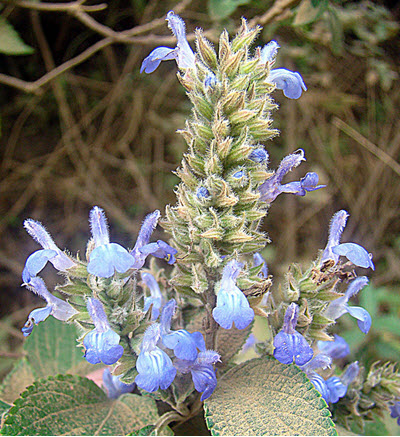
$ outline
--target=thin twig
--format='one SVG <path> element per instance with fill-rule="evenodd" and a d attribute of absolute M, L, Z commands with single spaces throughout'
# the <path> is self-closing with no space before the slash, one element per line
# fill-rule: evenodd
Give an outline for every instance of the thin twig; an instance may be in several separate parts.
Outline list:
<path fill-rule="evenodd" d="M 108 6 L 105 2 L 97 5 L 83 5 L 81 0 L 65 3 L 54 3 L 34 2 L 26 0 L 1 0 L 2 4 L 3 3 L 9 4 L 13 6 L 33 10 L 51 12 L 70 12 L 79 9 L 88 12 L 94 12 L 101 11 L 107 8 Z"/>

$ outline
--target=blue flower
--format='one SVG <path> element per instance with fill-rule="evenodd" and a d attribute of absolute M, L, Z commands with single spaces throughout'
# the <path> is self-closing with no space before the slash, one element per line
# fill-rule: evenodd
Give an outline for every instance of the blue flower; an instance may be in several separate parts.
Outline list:
<path fill-rule="evenodd" d="M 102 362 L 107 365 L 111 365 L 117 362 L 122 356 L 124 351 L 123 347 L 119 345 L 120 337 L 116 332 L 111 329 L 102 304 L 98 299 L 93 298 L 89 298 L 87 302 L 87 308 L 90 316 L 95 326 L 95 328 L 86 335 L 83 340 L 83 344 L 85 348 L 85 352 L 84 356 L 89 363 L 94 364 Z"/>
<path fill-rule="evenodd" d="M 148 311 L 151 305 L 153 305 L 152 310 L 152 315 L 151 320 L 154 321 L 158 318 L 162 304 L 164 300 L 157 282 L 153 275 L 149 274 L 151 273 L 142 272 L 141 277 L 143 281 L 147 286 L 150 290 L 151 296 L 145 297 L 144 302 L 144 306 L 143 311 L 146 312 Z"/>
<path fill-rule="evenodd" d="M 272 69 L 269 74 L 267 80 L 276 85 L 276 89 L 282 89 L 285 96 L 291 99 L 298 99 L 301 95 L 303 90 L 308 91 L 301 76 L 298 72 L 293 72 L 283 68 L 279 69 Z M 275 58 L 280 45 L 275 41 L 271 41 L 260 50 L 260 62 L 266 64 L 267 62 L 272 66 L 275 62 Z"/>
<path fill-rule="evenodd" d="M 397 423 L 400 427 L 400 400 L 393 405 L 390 406 L 391 416 L 393 418 L 397 418 Z"/>
<path fill-rule="evenodd" d="M 216 387 L 217 383 L 216 375 L 213 364 L 220 360 L 220 355 L 216 352 L 212 350 L 206 350 L 199 353 L 195 361 L 180 360 L 176 360 L 175 366 L 183 373 L 191 372 L 192 378 L 196 391 L 203 393 L 200 400 L 203 401 L 211 396 Z"/>
<path fill-rule="evenodd" d="M 105 368 L 103 374 L 103 385 L 107 392 L 108 398 L 113 399 L 117 399 L 123 394 L 132 392 L 135 386 L 135 383 L 130 384 L 126 384 L 120 381 L 120 376 L 116 376 L 111 374 L 109 368 Z"/>
<path fill-rule="evenodd" d="M 158 222 L 161 213 L 157 210 L 146 216 L 145 220 L 144 220 L 138 235 L 137 240 L 133 249 L 130 253 L 134 258 L 133 268 L 138 269 L 142 268 L 148 255 L 150 254 L 156 257 L 165 259 L 169 264 L 173 264 L 176 260 L 175 255 L 178 251 L 163 241 L 159 240 L 153 243 L 149 243 L 151 235 Z"/>
<path fill-rule="evenodd" d="M 290 171 L 299 165 L 304 159 L 304 150 L 300 149 L 298 151 L 283 158 L 276 172 L 259 187 L 260 195 L 260 200 L 268 203 L 272 203 L 280 193 L 289 193 L 304 196 L 306 192 L 325 187 L 322 185 L 318 185 L 318 176 L 314 173 L 309 173 L 298 182 L 293 182 L 283 185 L 281 183 L 284 176 Z"/>
<path fill-rule="evenodd" d="M 205 199 L 209 197 L 210 197 L 210 195 L 209 191 L 204 187 L 202 186 L 198 188 L 196 194 L 197 198 L 201 200 L 201 199 Z"/>
<path fill-rule="evenodd" d="M 232 260 L 224 267 L 223 271 L 220 289 L 217 296 L 217 304 L 213 311 L 213 316 L 216 322 L 225 329 L 230 329 L 234 322 L 237 329 L 244 329 L 251 323 L 254 317 L 254 311 L 250 307 L 248 300 L 240 289 L 236 285 L 236 280 L 243 265 L 236 260 Z"/>
<path fill-rule="evenodd" d="M 40 296 L 47 302 L 47 306 L 45 307 L 33 310 L 29 315 L 27 321 L 22 329 L 23 335 L 28 336 L 32 331 L 34 326 L 43 321 L 50 315 L 61 321 L 66 321 L 76 314 L 76 310 L 68 303 L 54 296 L 48 291 L 44 282 L 40 277 L 34 276 L 29 278 L 29 280 L 23 284 L 29 289 Z"/>
<path fill-rule="evenodd" d="M 338 359 L 343 358 L 350 354 L 350 348 L 346 341 L 341 336 L 334 334 L 334 341 L 318 341 L 317 345 L 319 350 L 324 354 L 329 355 L 333 359 Z"/>
<path fill-rule="evenodd" d="M 141 346 L 141 350 L 136 363 L 136 368 L 139 373 L 135 379 L 135 383 L 144 390 L 149 392 L 153 392 L 159 389 L 166 389 L 170 386 L 176 375 L 177 371 L 173 365 L 171 360 L 167 354 L 157 346 L 157 344 L 161 336 L 161 328 L 160 324 L 156 323 L 146 329 Z"/>
<path fill-rule="evenodd" d="M 140 248 L 140 252 L 147 257 L 150 254 L 158 258 L 164 259 L 170 265 L 175 264 L 176 260 L 175 256 L 177 252 L 177 250 L 161 240 L 159 240 L 156 242 L 150 243 Z"/>
<path fill-rule="evenodd" d="M 259 163 L 265 163 L 268 161 L 269 157 L 269 156 L 265 149 L 260 147 L 255 149 L 249 154 L 248 158 L 253 161 Z"/>
<path fill-rule="evenodd" d="M 88 273 L 101 277 L 108 278 L 115 274 L 115 270 L 119 273 L 124 273 L 132 267 L 134 263 L 134 258 L 127 250 L 118 244 L 114 243 L 110 243 L 106 219 L 104 212 L 101 208 L 94 206 L 90 213 L 90 224 L 95 247 L 90 254 L 90 258 L 87 267 Z"/>
<path fill-rule="evenodd" d="M 176 306 L 176 301 L 172 298 L 164 307 L 162 311 L 161 318 L 162 344 L 169 349 L 173 349 L 176 357 L 184 360 L 193 361 L 197 358 L 198 350 L 205 351 L 205 342 L 202 333 L 198 332 L 190 333 L 183 329 L 175 331 L 171 331 L 171 322 Z"/>
<path fill-rule="evenodd" d="M 351 283 L 350 283 L 344 295 L 336 299 L 329 304 L 323 315 L 331 320 L 335 320 L 342 316 L 343 314 L 348 313 L 353 317 L 357 319 L 358 326 L 363 333 L 367 334 L 371 326 L 371 315 L 362 307 L 349 306 L 348 302 L 351 297 L 356 295 L 360 290 L 368 284 L 368 278 L 365 276 L 355 278 Z"/>
<path fill-rule="evenodd" d="M 67 256 L 54 242 L 50 235 L 41 223 L 31 219 L 24 220 L 24 226 L 27 231 L 44 249 L 36 251 L 29 256 L 26 262 L 22 275 L 24 283 L 28 283 L 30 278 L 36 276 L 44 268 L 49 260 L 57 270 L 64 271 L 76 265 L 74 261 Z"/>
<path fill-rule="evenodd" d="M 307 91 L 307 88 L 301 76 L 298 72 L 293 72 L 286 69 L 280 68 L 282 69 L 275 69 L 271 70 L 267 80 L 275 84 L 276 88 L 282 90 L 284 94 L 287 98 L 294 99 L 298 99 L 302 94 L 302 90 Z"/>
<path fill-rule="evenodd" d="M 179 69 L 193 68 L 195 63 L 195 56 L 187 41 L 184 21 L 171 10 L 167 15 L 168 26 L 177 39 L 177 46 L 173 49 L 166 47 L 159 47 L 153 50 L 143 61 L 140 72 L 153 73 L 162 61 L 175 59 Z"/>
<path fill-rule="evenodd" d="M 305 364 L 310 361 L 313 355 L 313 351 L 312 349 L 304 337 L 294 329 L 297 324 L 299 309 L 295 303 L 291 303 L 287 309 L 285 315 L 282 329 L 275 337 L 273 342 L 275 349 L 273 354 L 277 360 L 284 364 L 292 364 L 293 362 L 300 366 Z"/>
<path fill-rule="evenodd" d="M 331 365 L 332 357 L 324 354 L 318 354 L 318 355 L 301 367 L 315 387 L 321 394 L 327 403 L 336 403 L 340 398 L 344 397 L 350 384 L 357 376 L 359 372 L 359 367 L 357 362 L 354 362 L 349 365 L 343 373 L 341 377 L 333 376 L 326 380 L 314 371 L 319 368 L 325 368 Z"/>
<path fill-rule="evenodd" d="M 265 279 L 268 278 L 268 268 L 267 264 L 265 260 L 259 252 L 253 254 L 253 256 L 254 266 L 258 266 L 262 265 L 261 272 L 260 270 L 259 276 L 265 278 Z"/>
<path fill-rule="evenodd" d="M 321 258 L 320 265 L 329 260 L 333 260 L 335 264 L 337 264 L 340 256 L 344 256 L 355 265 L 364 268 L 372 268 L 374 271 L 374 265 L 372 262 L 372 256 L 361 246 L 355 243 L 348 243 L 340 244 L 340 239 L 343 231 L 346 225 L 347 219 L 349 215 L 345 210 L 340 210 L 333 215 L 330 225 L 328 241 Z"/>

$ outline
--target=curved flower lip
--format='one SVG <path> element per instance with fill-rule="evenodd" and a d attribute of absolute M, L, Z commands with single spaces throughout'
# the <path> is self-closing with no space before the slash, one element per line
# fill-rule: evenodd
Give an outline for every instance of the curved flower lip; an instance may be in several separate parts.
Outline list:
<path fill-rule="evenodd" d="M 348 242 L 350 243 L 343 243 L 336 246 L 332 247 L 332 252 L 337 255 L 344 256 L 355 265 L 359 267 L 375 269 L 374 265 L 372 261 L 372 256 L 361 246 L 355 243 Z"/>
<path fill-rule="evenodd" d="M 143 311 L 146 312 L 148 311 L 151 305 L 153 305 L 152 310 L 152 321 L 155 321 L 159 317 L 161 307 L 163 303 L 164 299 L 157 282 L 153 275 L 147 272 L 142 272 L 141 277 L 143 281 L 150 290 L 151 296 L 145 297 L 144 302 L 144 306 Z"/>
<path fill-rule="evenodd" d="M 57 251 L 50 249 L 42 249 L 34 252 L 27 258 L 25 265 L 23 270 L 22 277 L 24 284 L 29 283 L 30 279 L 35 276 L 44 268 L 48 261 L 52 259 L 57 255 Z"/>
<path fill-rule="evenodd" d="M 267 80 L 275 84 L 276 88 L 282 90 L 284 94 L 287 98 L 293 99 L 297 99 L 301 96 L 303 91 L 307 91 L 307 88 L 301 76 L 298 72 L 293 72 L 283 68 L 281 69 L 275 69 L 271 70 Z"/>
<path fill-rule="evenodd" d="M 261 54 L 260 61 L 265 64 L 265 63 L 270 62 L 270 63 L 274 62 L 277 52 L 280 47 L 278 43 L 274 40 L 272 40 L 261 49 L 260 54 Z"/>
<path fill-rule="evenodd" d="M 33 330 L 34 325 L 36 325 L 43 321 L 47 319 L 47 317 L 51 314 L 52 308 L 51 306 L 47 306 L 45 307 L 36 309 L 31 312 L 28 317 L 27 321 L 24 326 L 21 330 L 23 334 L 25 337 L 30 335 Z"/>
<path fill-rule="evenodd" d="M 87 267 L 89 273 L 99 277 L 108 278 L 114 275 L 115 271 L 122 274 L 133 267 L 135 261 L 133 256 L 124 248 L 120 245 L 116 243 L 107 243 L 94 248 L 90 254 L 90 258 Z"/>
<path fill-rule="evenodd" d="M 139 249 L 140 253 L 146 256 L 150 254 L 158 258 L 164 259 L 170 265 L 175 264 L 176 260 L 175 256 L 178 251 L 163 241 L 159 240 L 156 242 L 150 243 L 144 246 Z"/>

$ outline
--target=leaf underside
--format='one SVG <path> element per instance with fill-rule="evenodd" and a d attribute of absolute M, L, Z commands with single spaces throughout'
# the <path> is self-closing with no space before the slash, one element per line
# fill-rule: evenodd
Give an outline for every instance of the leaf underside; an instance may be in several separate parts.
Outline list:
<path fill-rule="evenodd" d="M 124 395 L 117 400 L 109 400 L 104 392 L 93 381 L 78 376 L 66 375 L 58 375 L 39 380 L 27 389 L 16 402 L 7 415 L 1 433 L 3 435 L 120 435 L 126 435 L 131 432 L 155 423 L 158 417 L 157 408 L 154 400 L 149 397 L 130 394 Z"/>
<path fill-rule="evenodd" d="M 285 365 L 272 358 L 265 357 L 251 360 L 236 367 L 227 372 L 218 382 L 216 390 L 204 404 L 206 422 L 213 435 L 337 435 L 334 424 L 330 418 L 331 414 L 324 400 L 303 372 L 296 365 Z"/>

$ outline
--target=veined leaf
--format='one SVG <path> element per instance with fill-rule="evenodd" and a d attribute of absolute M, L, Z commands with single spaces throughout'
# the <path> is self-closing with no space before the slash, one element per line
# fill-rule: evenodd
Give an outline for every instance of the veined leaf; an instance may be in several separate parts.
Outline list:
<path fill-rule="evenodd" d="M 27 389 L 15 403 L 6 416 L 1 433 L 3 435 L 103 435 L 126 435 L 134 430 L 138 430 L 148 425 L 153 425 L 158 419 L 157 407 L 155 401 L 149 397 L 130 394 L 124 395 L 117 400 L 109 400 L 104 392 L 92 381 L 82 377 L 69 375 L 58 375 L 39 380 Z"/>
<path fill-rule="evenodd" d="M 28 362 L 25 358 L 20 360 L 16 363 L 11 371 L 5 378 L 2 383 L 0 387 L 0 398 L 4 401 L 11 403 L 20 396 L 21 393 L 25 390 L 27 386 L 31 385 L 34 381 L 34 377 L 32 369 Z"/>
<path fill-rule="evenodd" d="M 28 55 L 33 53 L 34 49 L 26 44 L 24 42 L 18 34 L 13 27 L 8 21 L 1 17 L 0 18 L 0 53 L 11 55 Z"/>
<path fill-rule="evenodd" d="M 35 327 L 32 333 L 26 340 L 23 347 L 27 354 L 27 358 L 36 379 L 42 377 L 64 373 L 86 375 L 96 368 L 87 362 L 83 356 L 83 349 L 77 347 L 76 339 L 80 336 L 78 329 L 75 325 L 59 321 L 50 316 L 46 321 Z"/>
<path fill-rule="evenodd" d="M 217 388 L 211 397 L 205 401 L 205 416 L 207 424 L 213 435 L 337 435 L 334 424 L 330 418 L 331 414 L 324 400 L 303 372 L 296 365 L 285 365 L 272 358 L 265 357 L 251 360 L 236 367 L 227 372 L 218 382 Z"/>

